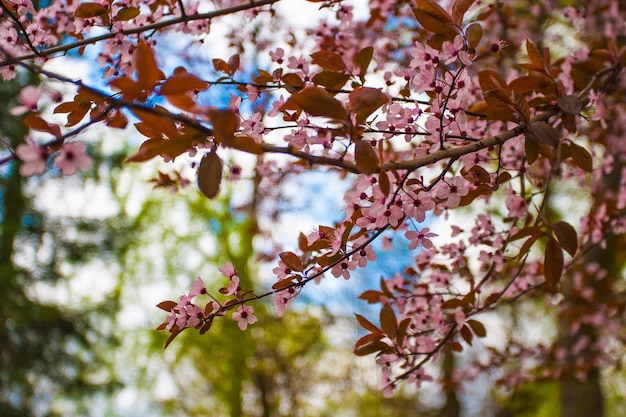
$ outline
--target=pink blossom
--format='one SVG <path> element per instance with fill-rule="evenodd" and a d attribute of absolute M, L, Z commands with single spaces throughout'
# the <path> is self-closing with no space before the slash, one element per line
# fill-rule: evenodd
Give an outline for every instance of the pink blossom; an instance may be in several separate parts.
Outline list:
<path fill-rule="evenodd" d="M 406 231 L 405 236 L 410 242 L 409 249 L 411 250 L 415 249 L 420 246 L 424 247 L 426 249 L 430 249 L 434 246 L 430 239 L 439 235 L 429 231 L 429 228 L 425 228 L 419 231 Z"/>
<path fill-rule="evenodd" d="M 342 277 L 347 281 L 350 277 L 350 271 L 356 270 L 357 263 L 354 259 L 350 260 L 345 259 L 335 265 L 331 270 L 332 275 L 336 278 Z"/>
<path fill-rule="evenodd" d="M 223 267 L 218 268 L 218 271 L 224 275 L 225 277 L 230 278 L 238 274 L 232 262 L 228 261 Z"/>
<path fill-rule="evenodd" d="M 241 305 L 236 312 L 235 311 L 232 315 L 233 320 L 237 321 L 238 327 L 242 330 L 246 330 L 249 324 L 253 324 L 257 322 L 257 318 L 254 314 L 254 308 L 250 306 L 245 306 Z"/>
<path fill-rule="evenodd" d="M 231 277 L 230 276 L 231 283 L 224 289 L 223 293 L 226 295 L 234 295 L 241 290 L 240 286 L 239 285 L 240 281 L 239 276 L 235 275 Z"/>
<path fill-rule="evenodd" d="M 194 298 L 192 297 L 207 293 L 205 286 L 202 279 L 199 276 L 197 279 L 192 282 L 192 289 L 190 293 L 189 294 L 189 298 Z"/>
<path fill-rule="evenodd" d="M 61 170 L 64 175 L 72 175 L 78 170 L 88 169 L 92 164 L 92 160 L 86 153 L 86 145 L 82 142 L 71 142 L 73 143 L 64 144 L 61 149 L 60 154 L 55 158 L 54 165 Z"/>
<path fill-rule="evenodd" d="M 471 64 L 471 60 L 468 54 L 465 50 L 465 42 L 462 36 L 458 35 L 455 38 L 453 43 L 445 41 L 442 46 L 442 53 L 441 55 L 445 63 L 448 64 L 455 62 L 458 58 L 461 63 L 466 66 Z"/>
<path fill-rule="evenodd" d="M 22 115 L 30 111 L 36 111 L 38 106 L 38 102 L 41 95 L 42 90 L 42 86 L 36 86 L 28 85 L 22 89 L 17 99 L 22 103 L 22 105 L 14 107 L 10 110 L 11 114 L 15 116 Z"/>
<path fill-rule="evenodd" d="M 446 204 L 448 208 L 453 208 L 458 206 L 462 196 L 468 195 L 469 191 L 466 185 L 466 181 L 461 177 L 454 177 L 450 183 L 444 182 L 437 190 L 436 196 L 441 199 L 446 200 Z"/>
<path fill-rule="evenodd" d="M 45 149 L 29 141 L 29 144 L 20 144 L 16 149 L 16 155 L 22 162 L 19 169 L 20 175 L 27 177 L 45 172 L 48 155 L 48 151 Z"/>

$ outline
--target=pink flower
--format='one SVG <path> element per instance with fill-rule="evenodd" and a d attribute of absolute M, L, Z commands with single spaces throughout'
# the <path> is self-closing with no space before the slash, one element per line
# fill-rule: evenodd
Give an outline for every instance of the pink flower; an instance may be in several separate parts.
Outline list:
<path fill-rule="evenodd" d="M 92 164 L 92 160 L 86 153 L 86 145 L 82 142 L 71 142 L 73 143 L 64 144 L 59 155 L 55 158 L 54 165 L 62 171 L 63 175 L 72 175 L 78 170 L 88 169 Z"/>
<path fill-rule="evenodd" d="M 15 116 L 24 114 L 30 111 L 36 111 L 38 106 L 38 101 L 41 95 L 42 89 L 41 85 L 37 87 L 29 85 L 22 89 L 17 99 L 23 104 L 10 109 L 10 113 Z"/>
<path fill-rule="evenodd" d="M 235 276 L 230 277 L 231 282 L 226 289 L 222 292 L 226 295 L 233 295 L 235 294 L 241 289 L 239 285 L 240 281 L 239 277 L 237 275 L 233 275 Z"/>
<path fill-rule="evenodd" d="M 246 330 L 249 324 L 253 324 L 257 322 L 257 317 L 253 315 L 254 309 L 250 306 L 245 306 L 241 305 L 237 311 L 233 313 L 232 318 L 237 321 L 238 327 L 242 330 Z"/>
<path fill-rule="evenodd" d="M 233 276 L 237 275 L 237 272 L 232 262 L 228 261 L 223 267 L 218 268 L 218 271 L 228 278 L 232 278 Z"/>
<path fill-rule="evenodd" d="M 192 282 L 192 289 L 190 293 L 189 294 L 189 298 L 193 298 L 195 296 L 208 293 L 207 292 L 205 286 L 201 278 L 199 276 L 197 279 Z"/>
<path fill-rule="evenodd" d="M 450 183 L 444 182 L 442 186 L 438 188 L 436 195 L 439 198 L 445 200 L 448 208 L 453 208 L 458 206 L 460 202 L 462 196 L 468 195 L 469 191 L 466 185 L 466 181 L 461 177 L 454 177 Z"/>
<path fill-rule="evenodd" d="M 19 169 L 20 175 L 27 177 L 37 174 L 42 174 L 46 169 L 46 164 L 48 156 L 48 153 L 46 149 L 42 148 L 31 142 L 27 144 L 20 144 L 16 150 L 16 154 L 22 162 Z"/>
<path fill-rule="evenodd" d="M 410 250 L 416 249 L 419 245 L 426 249 L 430 249 L 434 246 L 430 239 L 439 235 L 429 231 L 429 228 L 425 228 L 419 231 L 407 231 L 404 236 L 411 242 L 409 246 Z"/>

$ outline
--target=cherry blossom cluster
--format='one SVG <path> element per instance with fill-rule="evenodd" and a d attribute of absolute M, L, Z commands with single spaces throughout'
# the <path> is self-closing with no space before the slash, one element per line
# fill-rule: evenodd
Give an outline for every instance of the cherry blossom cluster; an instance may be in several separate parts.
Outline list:
<path fill-rule="evenodd" d="M 160 329 L 170 332 L 168 343 L 185 328 L 208 331 L 214 318 L 230 312 L 242 331 L 257 321 L 251 301 L 271 296 L 279 316 L 307 283 L 331 276 L 347 280 L 377 258 L 373 243 L 381 238 L 384 250 L 405 242 L 413 265 L 382 280 L 380 289 L 366 291 L 360 298 L 381 308 L 379 323 L 356 316 L 366 333 L 355 345 L 356 355 L 374 354 L 383 374 L 383 390 L 390 395 L 401 379 L 419 385 L 436 378 L 425 368 L 444 348 L 459 352 L 487 333 L 480 316 L 533 297 L 548 299 L 567 326 L 576 340 L 564 347 L 555 341 L 532 349 L 513 339 L 506 351 L 492 354 L 491 365 L 504 365 L 508 356 L 524 361 L 532 356 L 552 365 L 544 374 L 584 373 L 603 363 L 608 337 L 595 328 L 619 335 L 625 308 L 611 295 L 618 286 L 611 278 L 621 265 L 603 266 L 592 257 L 600 250 L 613 260 L 626 232 L 626 142 L 620 121 L 624 119 L 622 69 L 626 63 L 626 49 L 618 42 L 625 34 L 626 13 L 616 0 L 600 0 L 579 8 L 557 8 L 557 2 L 538 2 L 523 10 L 507 2 L 451 1 L 447 10 L 434 0 L 405 2 L 370 0 L 368 20 L 360 22 L 350 1 L 321 2 L 319 21 L 304 31 L 279 22 L 273 0 L 237 1 L 140 0 L 77 2 L 59 1 L 37 11 L 29 0 L 2 2 L 0 29 L 0 75 L 9 80 L 29 71 L 39 77 L 42 86 L 25 86 L 11 112 L 36 134 L 10 149 L 11 157 L 1 161 L 20 160 L 20 173 L 25 176 L 45 173 L 49 160 L 66 175 L 91 166 L 83 141 L 73 139 L 98 122 L 113 129 L 125 128 L 132 117 L 145 142 L 126 162 L 143 162 L 159 156 L 168 162 L 187 156 L 196 167 L 200 192 L 215 199 L 223 181 L 253 178 L 252 207 L 267 207 L 267 218 L 276 219 L 284 178 L 321 168 L 351 177 L 351 187 L 344 197 L 343 220 L 300 236 L 294 250 L 277 249 L 272 290 L 260 295 L 240 288 L 240 278 L 231 262 L 219 269 L 229 283 L 218 291 L 227 300 L 219 301 L 208 294 L 201 279 L 194 281 L 190 293 L 158 305 L 169 314 Z M 98 43 L 97 60 L 105 89 L 48 70 L 47 62 L 62 54 L 90 48 Z M 217 21 L 230 26 L 231 54 L 194 66 L 192 52 L 212 42 L 211 26 Z M 578 44 L 552 46 L 543 31 L 556 12 Z M 191 45 L 176 52 L 176 69 L 168 68 L 170 34 Z M 50 81 L 65 83 L 76 90 L 74 98 L 59 97 L 44 85 Z M 68 115 L 64 127 L 45 114 L 42 95 L 57 103 L 53 113 Z M 512 384 L 538 375 L 530 366 L 506 378 Z M 232 93 L 228 105 L 216 109 L 213 97 L 220 88 Z M 253 169 L 238 159 L 242 152 L 256 156 Z M 470 378 L 483 363 L 457 372 Z M 158 184 L 186 181 L 161 175 Z M 262 63 L 260 68 L 246 68 L 252 57 Z M 568 208 L 559 207 L 560 200 L 573 202 Z M 203 309 L 196 300 L 210 297 Z M 230 167 L 230 177 L 223 178 L 224 166 Z M 580 199 L 567 190 L 585 193 Z"/>

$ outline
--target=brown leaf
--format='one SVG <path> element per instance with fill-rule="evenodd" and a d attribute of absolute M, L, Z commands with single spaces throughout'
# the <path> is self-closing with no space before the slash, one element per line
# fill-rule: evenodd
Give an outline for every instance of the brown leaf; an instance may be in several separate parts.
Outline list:
<path fill-rule="evenodd" d="M 148 90 L 153 90 L 158 81 L 162 79 L 162 74 L 158 67 L 153 50 L 145 41 L 140 41 L 133 55 L 134 64 L 137 72 L 137 78 L 139 85 Z"/>
<path fill-rule="evenodd" d="M 364 76 L 365 75 L 370 64 L 373 56 L 373 47 L 369 46 L 364 48 L 360 50 L 355 59 L 355 61 L 360 70 L 360 77 L 363 82 Z"/>
<path fill-rule="evenodd" d="M 355 355 L 360 356 L 365 356 L 373 353 L 386 351 L 390 349 L 388 345 L 376 338 L 379 335 L 368 334 L 356 342 L 354 351 Z M 382 337 L 382 334 L 379 336 Z"/>
<path fill-rule="evenodd" d="M 343 87 L 350 78 L 350 74 L 336 72 L 326 71 L 322 71 L 314 76 L 311 81 L 315 84 L 331 89 L 339 89 Z"/>
<path fill-rule="evenodd" d="M 359 87 L 351 92 L 349 96 L 350 110 L 356 114 L 356 119 L 357 125 L 363 124 L 370 115 L 383 105 L 389 103 L 389 97 L 378 89 L 367 87 Z"/>
<path fill-rule="evenodd" d="M 235 136 L 232 141 L 231 146 L 232 148 L 246 152 L 259 155 L 263 153 L 263 149 L 261 145 L 253 138 L 248 136 Z"/>
<path fill-rule="evenodd" d="M 380 312 L 380 322 L 382 330 L 391 338 L 394 339 L 396 338 L 397 334 L 398 325 L 394 310 L 389 304 L 385 304 L 382 308 Z"/>
<path fill-rule="evenodd" d="M 122 7 L 117 13 L 115 17 L 115 21 L 127 21 L 132 19 L 136 17 L 140 14 L 140 12 L 139 8 L 135 7 Z"/>
<path fill-rule="evenodd" d="M 218 194 L 219 189 L 222 178 L 222 168 L 223 164 L 221 158 L 214 152 L 210 152 L 204 156 L 201 161 L 198 168 L 198 178 L 197 183 L 200 190 L 207 198 L 212 199 Z"/>
<path fill-rule="evenodd" d="M 88 18 L 101 17 L 103 25 L 108 26 L 110 22 L 109 11 L 102 5 L 98 3 L 86 2 L 79 5 L 76 10 L 74 16 L 78 18 Z"/>
<path fill-rule="evenodd" d="M 576 115 L 580 112 L 582 108 L 582 104 L 579 98 L 575 95 L 565 95 L 567 96 L 562 96 L 557 99 L 557 103 L 560 109 L 567 113 L 572 115 Z"/>
<path fill-rule="evenodd" d="M 587 172 L 592 172 L 593 168 L 592 159 L 591 154 L 584 148 L 578 145 L 571 141 L 570 146 L 570 152 L 575 165 Z"/>
<path fill-rule="evenodd" d="M 360 172 L 367 174 L 373 174 L 379 171 L 379 161 L 376 152 L 372 146 L 367 142 L 363 140 L 357 140 L 355 143 L 355 158 L 357 167 Z"/>
<path fill-rule="evenodd" d="M 481 41 L 483 34 L 483 30 L 482 26 L 478 23 L 473 23 L 467 27 L 465 32 L 465 36 L 468 44 L 468 48 L 471 50 L 475 49 Z"/>
<path fill-rule="evenodd" d="M 356 318 L 358 322 L 364 329 L 368 330 L 373 333 L 381 333 L 381 330 L 367 319 L 361 315 L 355 313 Z"/>
<path fill-rule="evenodd" d="M 165 95 L 174 95 L 188 93 L 186 92 L 197 90 L 203 90 L 208 87 L 209 83 L 192 74 L 190 74 L 186 71 L 177 71 L 162 84 L 160 90 L 160 94 Z"/>
<path fill-rule="evenodd" d="M 288 251 L 278 254 L 281 259 L 292 271 L 301 272 L 305 269 L 301 259 L 295 253 Z"/>
<path fill-rule="evenodd" d="M 215 109 L 210 109 L 207 113 L 213 126 L 213 134 L 217 143 L 223 144 L 226 146 L 231 146 L 234 138 L 234 135 L 239 126 L 239 119 L 235 110 L 231 109 L 225 109 L 221 110 Z"/>
<path fill-rule="evenodd" d="M 556 291 L 563 272 L 564 262 L 562 247 L 557 240 L 550 236 L 546 248 L 544 259 L 544 276 L 548 287 L 552 293 Z"/>
<path fill-rule="evenodd" d="M 174 301 L 164 301 L 156 305 L 159 308 L 167 312 L 169 312 L 178 304 Z"/>
<path fill-rule="evenodd" d="M 476 320 L 472 319 L 471 319 L 466 323 L 471 327 L 473 331 L 476 336 L 482 338 L 486 337 L 487 333 L 486 329 L 482 323 Z"/>
<path fill-rule="evenodd" d="M 572 257 L 576 254 L 578 247 L 578 241 L 577 234 L 574 228 L 568 223 L 563 221 L 559 221 L 550 225 L 555 234 L 555 235 L 563 249 L 569 253 Z"/>
<path fill-rule="evenodd" d="M 433 33 L 453 36 L 460 33 L 460 29 L 451 16 L 433 0 L 416 0 L 415 2 L 417 6 L 413 8 L 414 15 L 423 28 Z"/>
<path fill-rule="evenodd" d="M 318 87 L 309 87 L 311 88 L 306 88 L 292 95 L 288 101 L 292 101 L 311 116 L 318 116 L 338 120 L 345 120 L 347 117 L 347 113 L 341 102 L 333 97 L 333 96 L 323 89 Z"/>
<path fill-rule="evenodd" d="M 476 0 L 455 0 L 452 6 L 452 17 L 456 24 L 461 25 L 463 21 L 463 18 L 465 14 L 470 7 Z"/>
<path fill-rule="evenodd" d="M 327 50 L 322 50 L 311 55 L 313 63 L 319 66 L 324 70 L 337 72 L 338 71 L 345 71 L 347 68 L 341 56 L 335 52 Z"/>

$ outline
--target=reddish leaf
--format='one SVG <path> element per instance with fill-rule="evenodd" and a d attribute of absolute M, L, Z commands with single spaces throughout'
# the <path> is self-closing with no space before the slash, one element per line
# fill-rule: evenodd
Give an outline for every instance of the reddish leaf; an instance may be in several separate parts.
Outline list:
<path fill-rule="evenodd" d="M 463 325 L 460 330 L 461 335 L 467 344 L 471 346 L 472 344 L 473 334 L 470 329 L 467 325 Z"/>
<path fill-rule="evenodd" d="M 355 158 L 357 167 L 361 173 L 369 174 L 373 174 L 379 171 L 379 161 L 376 152 L 372 146 L 367 142 L 363 140 L 357 140 L 355 143 Z"/>
<path fill-rule="evenodd" d="M 231 109 L 218 110 L 216 109 L 211 109 L 207 112 L 213 126 L 213 134 L 217 143 L 223 144 L 230 147 L 234 138 L 234 135 L 239 126 L 239 119 L 235 110 Z"/>
<path fill-rule="evenodd" d="M 229 58 L 228 63 L 228 74 L 232 76 L 233 75 L 239 70 L 240 64 L 240 58 L 239 54 L 234 54 Z"/>
<path fill-rule="evenodd" d="M 281 76 L 281 81 L 288 86 L 287 90 L 292 93 L 299 90 L 303 88 L 305 84 L 301 77 L 297 74 L 293 73 L 288 73 Z M 294 88 L 288 88 L 292 86 Z"/>
<path fill-rule="evenodd" d="M 385 304 L 382 308 L 380 314 L 380 322 L 382 330 L 387 334 L 390 338 L 395 339 L 397 335 L 397 331 L 398 325 L 394 310 L 389 304 Z"/>
<path fill-rule="evenodd" d="M 482 26 L 478 23 L 473 23 L 467 27 L 465 32 L 465 36 L 468 44 L 468 48 L 471 50 L 476 48 L 480 42 L 482 38 L 483 34 L 483 30 Z"/>
<path fill-rule="evenodd" d="M 222 168 L 223 164 L 221 158 L 214 152 L 210 152 L 204 156 L 201 161 L 198 168 L 198 187 L 205 196 L 210 199 L 214 198 L 218 193 L 222 177 Z"/>
<path fill-rule="evenodd" d="M 360 50 L 355 59 L 356 63 L 360 70 L 360 75 L 362 82 L 364 79 L 364 75 L 365 75 L 370 64 L 373 56 L 373 47 L 369 46 L 364 48 Z"/>
<path fill-rule="evenodd" d="M 373 333 L 381 333 L 381 330 L 367 319 L 363 316 L 356 313 L 355 314 L 356 318 L 358 322 L 364 329 L 368 330 Z"/>
<path fill-rule="evenodd" d="M 140 14 L 140 12 L 139 8 L 135 7 L 122 7 L 117 13 L 115 17 L 116 22 L 117 21 L 127 21 L 132 19 L 136 17 Z"/>
<path fill-rule="evenodd" d="M 374 304 L 379 303 L 384 294 L 381 292 L 373 290 L 368 290 L 364 292 L 357 298 L 367 301 L 370 304 Z"/>
<path fill-rule="evenodd" d="M 284 290 L 285 289 L 290 287 L 294 285 L 293 277 L 289 277 L 281 280 L 272 285 L 272 289 L 276 291 Z"/>
<path fill-rule="evenodd" d="M 218 58 L 214 58 L 212 61 L 214 67 L 217 72 L 221 72 L 228 73 L 230 69 L 230 68 L 227 62 L 223 60 Z"/>
<path fill-rule="evenodd" d="M 191 144 L 185 141 L 177 140 L 172 140 L 157 138 L 147 139 L 141 146 L 139 150 L 134 154 L 130 156 L 124 161 L 125 163 L 134 162 L 145 162 L 157 156 L 162 156 L 172 160 L 189 148 Z"/>
<path fill-rule="evenodd" d="M 211 327 L 213 323 L 212 320 L 207 320 L 202 326 L 199 331 L 200 336 L 201 335 L 206 333 Z"/>
<path fill-rule="evenodd" d="M 165 350 L 169 345 L 182 331 L 183 330 L 176 330 L 175 332 L 174 330 L 166 341 L 164 347 Z"/>
<path fill-rule="evenodd" d="M 240 150 L 246 152 L 259 155 L 263 153 L 263 149 L 261 145 L 253 138 L 248 136 L 235 136 L 232 141 L 231 146 L 232 148 Z"/>
<path fill-rule="evenodd" d="M 351 92 L 349 96 L 350 110 L 356 114 L 356 123 L 359 125 L 363 124 L 367 118 L 379 108 L 385 104 L 389 103 L 389 97 L 378 89 L 366 87 L 359 87 Z"/>
<path fill-rule="evenodd" d="M 460 29 L 451 16 L 433 0 L 416 0 L 415 2 L 417 6 L 413 8 L 414 15 L 423 28 L 435 34 L 452 35 L 460 33 Z"/>
<path fill-rule="evenodd" d="M 34 130 L 50 133 L 56 137 L 60 137 L 61 135 L 60 129 L 58 125 L 54 124 L 50 124 L 45 120 L 39 116 L 33 113 L 27 113 L 22 120 L 25 125 Z"/>
<path fill-rule="evenodd" d="M 365 356 L 373 353 L 386 351 L 390 349 L 388 345 L 378 339 L 376 339 L 379 335 L 369 334 L 358 340 L 355 346 L 354 353 L 358 356 Z M 382 334 L 379 336 L 382 337 Z"/>
<path fill-rule="evenodd" d="M 471 327 L 473 331 L 476 336 L 482 338 L 486 337 L 487 333 L 486 329 L 482 323 L 476 320 L 471 319 L 466 323 Z"/>
<path fill-rule="evenodd" d="M 301 259 L 294 253 L 289 251 L 279 253 L 279 256 L 283 262 L 287 265 L 287 267 L 294 271 L 298 272 L 302 272 L 304 270 L 304 266 Z"/>
<path fill-rule="evenodd" d="M 593 169 L 592 158 L 590 153 L 584 148 L 578 145 L 571 141 L 570 146 L 570 152 L 575 165 L 587 172 L 591 172 Z"/>
<path fill-rule="evenodd" d="M 185 71 L 178 70 L 162 84 L 160 90 L 160 94 L 165 95 L 174 95 L 181 94 L 196 90 L 203 90 L 208 87 L 209 83 L 200 79 L 200 78 L 195 75 L 189 73 L 181 67 Z"/>
<path fill-rule="evenodd" d="M 452 6 L 452 17 L 455 22 L 459 25 L 461 25 L 463 21 L 463 18 L 465 14 L 470 7 L 476 0 L 455 0 Z"/>
<path fill-rule="evenodd" d="M 322 71 L 314 76 L 312 79 L 312 83 L 331 89 L 339 89 L 343 87 L 350 78 L 350 74 L 327 71 Z"/>
<path fill-rule="evenodd" d="M 110 22 L 109 13 L 107 9 L 102 4 L 90 2 L 86 2 L 79 5 L 76 10 L 74 16 L 78 18 L 88 18 L 101 17 L 103 25 L 108 26 Z"/>
<path fill-rule="evenodd" d="M 167 312 L 170 312 L 177 304 L 176 302 L 172 301 L 164 301 L 156 305 L 159 308 Z"/>
<path fill-rule="evenodd" d="M 347 113 L 341 102 L 336 99 L 330 94 L 323 89 L 318 87 L 309 87 L 311 88 L 306 88 L 292 95 L 288 102 L 292 101 L 296 104 L 303 110 L 312 116 L 318 116 L 338 120 L 345 120 L 347 117 Z"/>
<path fill-rule="evenodd" d="M 559 221 L 550 225 L 555 234 L 555 235 L 563 249 L 568 252 L 573 257 L 577 251 L 578 247 L 578 241 L 577 234 L 574 228 L 568 223 L 563 221 Z"/>
<path fill-rule="evenodd" d="M 335 52 L 327 50 L 322 50 L 311 55 L 313 63 L 319 66 L 323 69 L 329 71 L 344 71 L 347 69 L 345 64 L 341 56 Z"/>
<path fill-rule="evenodd" d="M 162 74 L 158 67 L 153 50 L 145 41 L 140 41 L 138 44 L 133 57 L 134 62 L 137 73 L 137 78 L 139 85 L 148 90 L 153 90 L 158 81 L 162 79 Z"/>
<path fill-rule="evenodd" d="M 550 236 L 546 248 L 544 260 L 544 276 L 548 287 L 552 292 L 556 291 L 563 272 L 564 261 L 562 248 L 557 240 L 551 237 Z"/>

